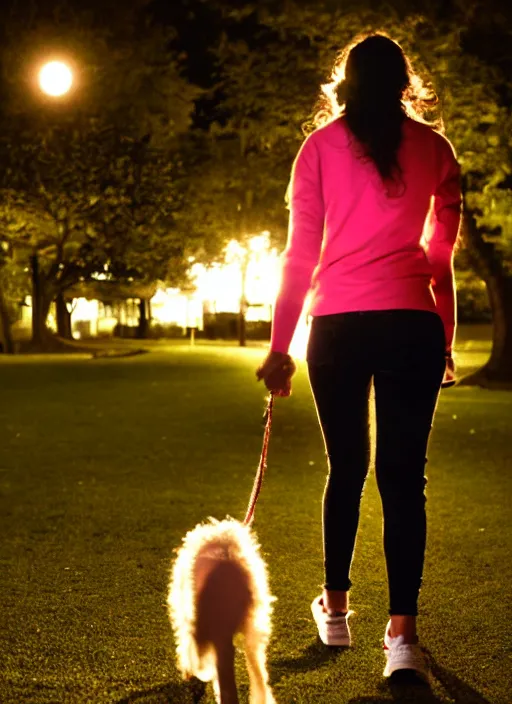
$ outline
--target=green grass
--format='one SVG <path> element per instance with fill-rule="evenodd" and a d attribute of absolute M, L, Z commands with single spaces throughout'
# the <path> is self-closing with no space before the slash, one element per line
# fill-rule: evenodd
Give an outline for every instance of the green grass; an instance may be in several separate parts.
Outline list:
<path fill-rule="evenodd" d="M 192 703 L 193 688 L 181 682 L 174 663 L 174 644 L 164 605 L 172 553 L 187 530 L 209 515 L 243 517 L 261 447 L 264 389 L 253 381 L 253 371 L 263 352 L 256 349 L 160 347 L 150 354 L 124 359 L 18 358 L 0 361 L 0 529 L 2 537 L 0 580 L 0 703 Z M 381 640 L 387 617 L 387 591 L 381 541 L 381 509 L 372 473 L 363 500 L 360 532 L 353 568 L 353 650 L 333 653 L 319 645 L 308 608 L 322 581 L 320 510 L 325 473 L 324 450 L 302 364 L 292 398 L 277 402 L 267 478 L 256 513 L 255 526 L 269 566 L 272 589 L 277 598 L 268 667 L 279 704 L 363 704 L 392 702 L 503 704 L 510 701 L 510 598 L 511 394 L 462 388 L 443 391 L 430 449 L 428 497 L 429 539 L 420 625 L 422 640 L 431 653 L 436 677 L 431 695 L 392 690 L 382 680 Z M 480 348 L 468 345 L 461 363 L 477 364 L 484 358 Z M 247 702 L 247 678 L 241 657 L 238 665 L 242 702 Z M 209 689 L 200 704 L 213 701 Z"/>

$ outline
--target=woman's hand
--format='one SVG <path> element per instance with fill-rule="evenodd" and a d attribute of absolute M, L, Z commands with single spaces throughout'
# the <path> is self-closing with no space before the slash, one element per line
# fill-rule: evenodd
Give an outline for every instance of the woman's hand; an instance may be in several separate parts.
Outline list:
<path fill-rule="evenodd" d="M 448 388 L 454 385 L 457 380 L 456 376 L 455 363 L 452 356 L 451 352 L 446 352 L 445 357 L 446 365 L 444 377 L 440 388 Z"/>
<path fill-rule="evenodd" d="M 291 395 L 291 379 L 296 370 L 296 366 L 290 356 L 283 353 L 270 351 L 261 366 L 257 369 L 256 374 L 258 381 L 263 379 L 267 389 L 277 396 L 286 397 Z"/>

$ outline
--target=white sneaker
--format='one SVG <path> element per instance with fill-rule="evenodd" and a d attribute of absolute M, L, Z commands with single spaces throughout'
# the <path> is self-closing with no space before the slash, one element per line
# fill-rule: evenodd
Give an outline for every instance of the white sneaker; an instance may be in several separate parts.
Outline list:
<path fill-rule="evenodd" d="M 350 632 L 347 621 L 352 612 L 350 611 L 346 614 L 335 613 L 334 615 L 330 615 L 324 608 L 321 595 L 313 600 L 311 607 L 312 614 L 317 626 L 320 639 L 325 645 L 342 647 L 351 645 Z"/>
<path fill-rule="evenodd" d="M 418 643 L 414 644 L 405 644 L 403 635 L 392 638 L 389 634 L 391 622 L 389 622 L 386 628 L 384 639 L 384 651 L 386 658 L 386 665 L 383 673 L 384 677 L 390 677 L 396 670 L 413 670 L 423 679 L 428 682 L 429 678 L 428 666 L 424 655 Z"/>

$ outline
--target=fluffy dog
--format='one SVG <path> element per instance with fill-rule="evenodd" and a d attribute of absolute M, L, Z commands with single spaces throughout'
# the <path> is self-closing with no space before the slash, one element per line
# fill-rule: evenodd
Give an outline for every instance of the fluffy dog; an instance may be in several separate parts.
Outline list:
<path fill-rule="evenodd" d="M 238 704 L 234 664 L 234 638 L 238 633 L 244 636 L 245 655 L 250 681 L 250 704 L 276 704 L 269 685 L 266 664 L 266 650 L 271 630 L 272 597 L 269 591 L 267 572 L 256 537 L 248 526 L 230 518 L 220 521 L 210 519 L 187 533 L 173 565 L 168 598 L 169 613 L 177 644 L 178 665 L 185 679 L 194 676 L 204 681 L 212 681 L 217 702 L 221 704 Z"/>

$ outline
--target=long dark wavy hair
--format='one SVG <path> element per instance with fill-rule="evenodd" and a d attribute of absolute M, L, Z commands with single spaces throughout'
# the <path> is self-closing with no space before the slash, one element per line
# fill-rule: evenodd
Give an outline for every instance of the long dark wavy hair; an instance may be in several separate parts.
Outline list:
<path fill-rule="evenodd" d="M 343 115 L 351 132 L 359 144 L 362 158 L 368 158 L 373 161 L 383 181 L 387 182 L 400 180 L 401 171 L 398 161 L 398 152 L 401 142 L 403 121 L 407 116 L 426 123 L 425 113 L 432 111 L 438 101 L 435 92 L 414 73 L 410 62 L 399 44 L 382 32 L 358 36 L 337 57 L 331 75 L 331 81 L 323 86 L 313 120 L 313 127 L 318 128 Z M 427 123 L 438 129 L 443 128 L 438 118 Z"/>

